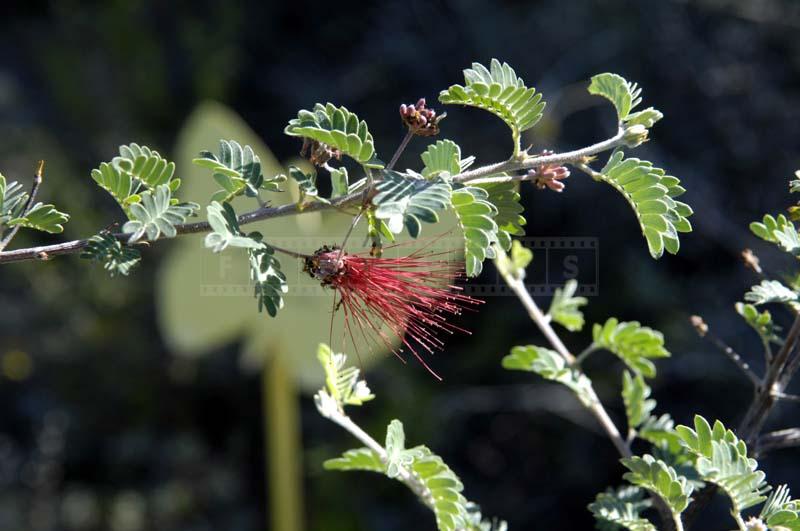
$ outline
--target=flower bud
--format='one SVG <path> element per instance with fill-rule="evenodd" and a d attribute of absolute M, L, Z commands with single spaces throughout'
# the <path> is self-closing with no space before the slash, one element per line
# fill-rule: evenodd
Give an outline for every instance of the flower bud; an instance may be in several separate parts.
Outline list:
<path fill-rule="evenodd" d="M 643 124 L 635 124 L 626 129 L 623 136 L 623 141 L 627 147 L 633 148 L 647 141 L 648 141 L 648 130 Z"/>

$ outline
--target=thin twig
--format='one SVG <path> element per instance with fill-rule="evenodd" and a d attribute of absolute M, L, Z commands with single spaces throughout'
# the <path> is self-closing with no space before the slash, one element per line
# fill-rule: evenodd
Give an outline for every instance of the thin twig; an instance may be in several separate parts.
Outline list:
<path fill-rule="evenodd" d="M 504 275 L 505 281 L 520 300 L 531 318 L 550 343 L 569 365 L 573 365 L 576 359 L 569 351 L 563 343 L 525 287 L 522 280 Z M 632 453 L 613 421 L 608 415 L 592 387 L 590 395 L 592 405 L 587 407 L 597 419 L 622 457 L 631 457 Z"/>
<path fill-rule="evenodd" d="M 622 143 L 623 133 L 620 129 L 617 134 L 608 139 L 590 146 L 569 152 L 529 157 L 523 160 L 509 160 L 489 165 L 455 175 L 452 180 L 459 183 L 468 183 L 479 179 L 483 182 L 521 181 L 527 179 L 526 175 L 500 175 L 505 173 L 533 168 L 542 164 L 582 162 L 592 155 L 612 149 Z M 302 209 L 295 203 L 272 207 L 262 207 L 238 216 L 239 226 L 259 221 L 281 217 L 339 208 L 355 204 L 363 200 L 363 192 L 359 191 L 333 199 L 328 203 L 316 202 L 304 205 Z M 0 264 L 23 261 L 36 260 L 80 252 L 88 244 L 88 240 L 76 240 L 58 244 L 29 248 L 6 252 L 0 252 Z M 208 222 L 196 222 L 175 225 L 177 234 L 205 233 L 212 230 Z M 117 233 L 113 235 L 121 240 L 126 239 L 127 235 Z"/>
<path fill-rule="evenodd" d="M 526 288 L 522 279 L 503 274 L 504 279 L 520 300 L 533 321 L 551 344 L 570 366 L 575 366 L 576 360 L 575 356 L 571 354 L 551 325 L 549 320 L 536 303 Z M 587 408 L 594 415 L 621 456 L 627 458 L 633 455 L 628 442 L 624 440 L 615 424 L 608 414 L 591 384 L 587 391 L 589 404 Z M 663 526 L 671 522 L 676 531 L 683 531 L 683 525 L 678 516 L 674 518 L 666 503 L 661 497 L 654 495 L 653 498 L 655 506 L 659 513 Z"/>
<path fill-rule="evenodd" d="M 579 367 L 587 357 L 597 350 L 597 346 L 593 343 L 592 343 L 583 350 L 577 357 L 574 362 L 574 366 Z"/>
<path fill-rule="evenodd" d="M 800 402 L 800 395 L 788 394 L 781 392 L 777 393 L 776 394 L 776 398 L 780 399 L 781 400 L 795 402 Z"/>
<path fill-rule="evenodd" d="M 707 329 L 702 337 L 709 339 L 713 345 L 721 351 L 732 361 L 733 361 L 750 380 L 757 389 L 763 383 L 758 376 L 735 350 L 712 332 Z"/>
<path fill-rule="evenodd" d="M 789 381 L 784 381 L 783 369 L 800 340 L 800 316 L 797 316 L 794 321 L 781 348 L 775 356 L 772 363 L 768 366 L 763 385 L 758 388 L 756 395 L 739 428 L 739 435 L 749 445 L 755 441 L 763 425 L 776 402 L 778 393 L 782 393 Z"/>
<path fill-rule="evenodd" d="M 387 170 L 392 170 L 409 143 L 415 133 L 414 129 L 408 127 L 408 130 L 400 144 L 396 150 L 389 163 L 386 167 Z"/>
<path fill-rule="evenodd" d="M 21 212 L 21 216 L 23 217 L 28 214 L 34 205 L 36 196 L 43 179 L 44 161 L 40 160 L 37 165 L 30 193 Z M 7 247 L 7 246 L 15 236 L 21 225 L 18 224 L 13 226 L 9 233 L 0 241 L 0 252 Z"/>
<path fill-rule="evenodd" d="M 759 455 L 778 449 L 800 446 L 800 428 L 791 428 L 770 432 L 760 436 L 758 440 L 757 450 Z"/>
<path fill-rule="evenodd" d="M 754 453 L 758 451 L 756 443 L 760 443 L 759 434 L 771 411 L 778 400 L 788 382 L 783 379 L 785 366 L 800 338 L 800 314 L 795 319 L 780 349 L 768 365 L 766 374 L 761 385 L 757 386 L 754 398 L 737 430 L 738 435 Z M 717 489 L 716 485 L 709 484 L 698 492 L 684 513 L 684 522 L 689 527 L 707 504 L 711 501 Z"/>

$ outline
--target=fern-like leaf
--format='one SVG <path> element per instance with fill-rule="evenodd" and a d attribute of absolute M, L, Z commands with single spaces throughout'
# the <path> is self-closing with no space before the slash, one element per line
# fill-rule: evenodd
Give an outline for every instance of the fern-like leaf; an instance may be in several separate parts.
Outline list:
<path fill-rule="evenodd" d="M 630 113 L 641 101 L 641 90 L 636 83 L 629 82 L 617 74 L 605 73 L 593 76 L 588 91 L 592 94 L 604 97 L 611 101 L 615 108 L 620 122 L 625 122 L 630 126 L 640 124 L 647 128 L 651 127 L 663 117 L 662 113 L 652 107 L 636 113 Z"/>
<path fill-rule="evenodd" d="M 777 529 L 780 527 L 793 531 L 800 531 L 800 500 L 791 500 L 789 489 L 786 485 L 780 485 L 770 493 L 762 508 L 759 517 L 766 522 L 770 529 Z"/>
<path fill-rule="evenodd" d="M 0 173 L 0 225 L 5 225 L 12 219 L 19 217 L 29 196 L 21 184 L 16 181 L 7 182 L 4 176 Z"/>
<path fill-rule="evenodd" d="M 524 210 L 520 202 L 520 196 L 518 192 L 516 183 L 509 181 L 507 182 L 484 183 L 473 186 L 485 190 L 488 194 L 487 201 L 495 207 L 494 221 L 498 227 L 497 234 L 497 243 L 507 252 L 511 246 L 511 236 L 522 236 L 526 233 L 522 227 L 527 223 L 522 214 Z"/>
<path fill-rule="evenodd" d="M 329 171 L 331 180 L 332 192 L 332 197 L 337 197 L 345 195 L 350 191 L 349 186 L 349 176 L 346 167 L 342 167 L 338 168 L 330 168 Z"/>
<path fill-rule="evenodd" d="M 764 479 L 765 474 L 757 469 L 758 465 L 756 460 L 748 457 L 746 445 L 731 430 L 727 430 L 721 422 L 717 421 L 712 428 L 703 417 L 696 415 L 694 421 L 694 429 L 686 426 L 679 426 L 675 429 L 685 447 L 697 456 L 695 467 L 702 479 L 720 487 L 731 500 L 733 505 L 732 510 L 737 516 L 744 510 L 766 500 L 764 494 L 769 488 Z"/>
<path fill-rule="evenodd" d="M 761 222 L 751 222 L 750 229 L 755 235 L 764 240 L 775 244 L 788 253 L 796 256 L 800 255 L 800 236 L 794 224 L 782 214 L 775 217 L 769 215 L 765 215 Z"/>
<path fill-rule="evenodd" d="M 259 189 L 274 192 L 281 191 L 279 184 L 286 180 L 286 176 L 280 175 L 267 179 L 263 176 L 260 159 L 249 145 L 242 146 L 236 141 L 220 140 L 219 155 L 215 155 L 208 151 L 202 151 L 198 158 L 193 159 L 193 163 L 212 171 L 213 178 L 222 188 L 212 195 L 211 201 L 228 202 L 243 194 L 249 197 L 258 197 Z"/>
<path fill-rule="evenodd" d="M 337 107 L 330 102 L 326 105 L 316 104 L 313 111 L 303 110 L 299 111 L 297 118 L 291 119 L 284 131 L 288 135 L 312 139 L 338 150 L 347 155 L 368 168 L 382 168 L 383 164 L 375 157 L 375 150 L 373 138 L 367 127 L 366 123 L 344 107 Z"/>
<path fill-rule="evenodd" d="M 565 361 L 558 353 L 543 347 L 529 345 L 512 347 L 511 353 L 503 358 L 502 365 L 505 369 L 534 372 L 546 379 L 558 382 L 570 388 L 584 404 L 591 405 L 593 401 L 593 393 L 591 387 L 591 380 L 583 373 L 568 366 Z"/>
<path fill-rule="evenodd" d="M 771 303 L 786 303 L 794 307 L 798 306 L 798 294 L 794 291 L 780 282 L 773 280 L 764 280 L 758 285 L 752 286 L 749 292 L 744 295 L 745 300 L 752 303 L 756 306 Z"/>
<path fill-rule="evenodd" d="M 130 273 L 131 269 L 139 263 L 141 259 L 141 255 L 139 250 L 135 248 L 123 245 L 120 241 L 111 234 L 107 232 L 102 232 L 88 239 L 88 245 L 81 254 L 81 258 L 92 260 L 101 263 L 103 267 L 112 277 L 118 274 L 126 276 Z"/>
<path fill-rule="evenodd" d="M 505 63 L 501 63 L 496 59 L 492 59 L 489 69 L 478 63 L 473 63 L 472 68 L 464 70 L 465 85 L 453 85 L 439 94 L 439 101 L 446 104 L 457 104 L 471 106 L 491 112 L 503 120 L 511 129 L 514 142 L 514 155 L 518 153 L 521 132 L 532 128 L 540 119 L 545 105 L 540 94 L 533 88 L 526 87 L 524 81 L 516 75 L 512 67 Z"/>
<path fill-rule="evenodd" d="M 257 300 L 259 312 L 266 310 L 271 317 L 275 317 L 284 304 L 283 296 L 288 292 L 288 286 L 285 275 L 281 270 L 279 261 L 274 255 L 274 249 L 264 243 L 261 247 L 248 249 L 248 253 L 250 268 L 250 277 L 254 284 L 254 296 Z M 261 233 L 251 233 L 249 237 L 261 240 Z"/>
<path fill-rule="evenodd" d="M 494 219 L 497 214 L 497 209 L 489 200 L 489 193 L 482 188 L 474 187 L 465 187 L 452 190 L 450 201 L 457 216 L 463 233 L 465 245 L 464 250 L 467 276 L 476 277 L 482 272 L 483 262 L 486 258 L 495 258 L 496 254 L 493 246 L 498 240 L 498 227 Z"/>
<path fill-rule="evenodd" d="M 678 474 L 676 470 L 662 461 L 656 459 L 650 455 L 646 454 L 641 457 L 637 456 L 621 459 L 622 464 L 629 470 L 623 477 L 632 484 L 648 490 L 663 499 L 676 517 L 682 513 L 688 505 L 693 488 L 686 478 Z"/>
<path fill-rule="evenodd" d="M 209 224 L 213 231 L 207 234 L 204 241 L 206 248 L 210 248 L 215 253 L 221 252 L 229 246 L 245 248 L 258 248 L 264 246 L 261 242 L 244 235 L 239 226 L 235 211 L 229 203 L 221 203 L 214 201 L 207 206 L 207 215 Z"/>
<path fill-rule="evenodd" d="M 154 190 L 161 185 L 168 185 L 173 193 L 180 187 L 180 179 L 173 180 L 175 169 L 175 164 L 166 160 L 156 151 L 146 146 L 141 146 L 135 143 L 123 145 L 119 148 L 120 155 L 112 160 L 112 165 L 122 173 L 126 174 L 142 183 L 149 190 Z"/>
<path fill-rule="evenodd" d="M 525 277 L 525 270 L 531 262 L 533 258 L 533 252 L 523 246 L 518 240 L 514 240 L 508 254 L 502 249 L 498 249 L 498 255 L 495 261 L 495 265 L 502 276 L 520 280 Z"/>
<path fill-rule="evenodd" d="M 154 192 L 147 191 L 141 194 L 141 201 L 130 205 L 130 220 L 122 227 L 123 233 L 130 234 L 128 244 L 139 240 L 145 235 L 152 241 L 157 239 L 162 235 L 168 238 L 174 237 L 177 233 L 175 225 L 185 222 L 186 218 L 195 213 L 199 206 L 195 203 L 186 203 L 175 205 L 171 204 L 171 192 L 168 185 L 159 185 Z"/>
<path fill-rule="evenodd" d="M 664 170 L 655 167 L 649 162 L 634 158 L 625 159 L 622 151 L 618 150 L 613 153 L 605 167 L 595 177 L 612 186 L 624 196 L 635 212 L 643 234 L 648 244 L 649 251 L 653 258 L 660 258 L 665 250 L 673 255 L 679 251 L 679 233 L 691 232 L 691 225 L 687 218 L 694 212 L 688 205 L 675 199 L 686 191 L 680 186 L 677 178 L 665 175 Z"/>
<path fill-rule="evenodd" d="M 645 493 L 643 489 L 633 486 L 624 486 L 615 491 L 610 489 L 597 495 L 595 501 L 587 506 L 598 521 L 598 529 L 605 531 L 615 530 L 621 528 L 631 531 L 657 531 L 656 527 L 640 514 L 651 505 L 651 501 L 645 498 Z"/>
<path fill-rule="evenodd" d="M 99 168 L 91 170 L 91 176 L 96 183 L 113 197 L 126 213 L 129 213 L 129 208 L 130 204 L 140 201 L 141 197 L 137 193 L 139 185 L 135 180 L 130 173 L 122 171 L 113 164 L 105 163 L 101 163 Z"/>
<path fill-rule="evenodd" d="M 300 197 L 298 203 L 302 208 L 307 198 L 312 198 L 320 202 L 329 203 L 328 200 L 319 196 L 319 192 L 316 186 L 316 172 L 312 170 L 309 174 L 294 166 L 289 166 L 289 174 L 291 177 L 298 185 L 300 193 Z"/>
<path fill-rule="evenodd" d="M 374 398 L 369 388 L 364 380 L 359 380 L 360 370 L 352 366 L 346 366 L 346 355 L 332 352 L 328 345 L 321 343 L 318 348 L 317 357 L 321 364 L 325 373 L 326 388 L 320 391 L 315 398 L 317 405 L 331 405 L 341 412 L 345 406 L 352 405 L 358 406 Z"/>
<path fill-rule="evenodd" d="M 474 161 L 474 157 L 461 158 L 461 149 L 455 142 L 445 139 L 430 145 L 421 156 L 424 166 L 421 173 L 425 178 L 430 179 L 440 176 L 446 179 L 466 170 Z"/>
<path fill-rule="evenodd" d="M 648 327 L 642 327 L 638 321 L 620 322 L 615 318 L 609 318 L 604 325 L 595 324 L 593 328 L 593 343 L 595 347 L 606 349 L 619 357 L 630 369 L 652 379 L 656 373 L 655 365 L 649 360 L 654 359 L 669 357 L 670 353 L 663 346 L 664 342 L 663 335 L 659 332 Z"/>
<path fill-rule="evenodd" d="M 50 233 L 61 233 L 64 229 L 63 224 L 69 220 L 69 215 L 59 211 L 51 204 L 44 204 L 40 202 L 32 206 L 28 212 L 21 216 L 9 220 L 5 225 L 12 226 L 18 225 L 20 226 Z"/>
<path fill-rule="evenodd" d="M 554 294 L 547 314 L 551 317 L 552 320 L 560 324 L 570 331 L 580 331 L 584 324 L 584 316 L 579 307 L 586 305 L 589 301 L 584 297 L 578 296 L 574 296 L 578 288 L 578 284 L 576 280 L 570 278 L 565 284 L 563 288 L 557 288 Z"/>
<path fill-rule="evenodd" d="M 659 417 L 652 415 L 648 416 L 639 426 L 636 434 L 641 439 L 650 443 L 657 449 L 666 451 L 669 455 L 670 462 L 666 463 L 675 467 L 685 463 L 685 458 L 686 452 L 681 445 L 680 438 L 675 431 L 675 423 L 667 412 Z M 667 461 L 667 456 L 660 457 L 663 461 Z M 682 474 L 688 477 L 687 473 Z M 676 460 L 680 462 L 671 462 Z"/>
<path fill-rule="evenodd" d="M 779 342 L 780 340 L 777 334 L 781 328 L 773 322 L 770 311 L 766 310 L 759 312 L 754 305 L 739 302 L 734 305 L 737 312 L 758 334 L 764 343 L 771 342 Z"/>
<path fill-rule="evenodd" d="M 378 454 L 369 448 L 360 448 L 346 451 L 341 457 L 327 460 L 323 463 L 323 467 L 327 470 L 352 471 L 368 471 L 386 474 L 386 466 L 383 462 Z"/>
<path fill-rule="evenodd" d="M 650 398 L 651 390 L 640 373 L 633 375 L 626 370 L 623 374 L 623 384 L 622 395 L 625 407 L 629 430 L 634 430 L 643 424 L 650 416 L 656 405 L 656 401 Z"/>
<path fill-rule="evenodd" d="M 374 213 L 376 218 L 384 220 L 392 233 L 400 233 L 404 225 L 409 233 L 414 239 L 420 235 L 422 222 L 434 223 L 439 220 L 437 211 L 446 209 L 450 203 L 450 184 L 440 178 L 427 180 L 413 173 L 408 175 L 392 171 L 385 171 L 383 179 L 376 187 L 377 193 L 372 201 L 377 207 Z"/>

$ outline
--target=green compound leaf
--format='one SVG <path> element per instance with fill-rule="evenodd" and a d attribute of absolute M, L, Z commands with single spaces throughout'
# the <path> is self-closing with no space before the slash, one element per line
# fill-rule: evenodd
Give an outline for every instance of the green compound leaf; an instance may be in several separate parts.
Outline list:
<path fill-rule="evenodd" d="M 594 346 L 608 350 L 616 355 L 632 370 L 650 379 L 656 375 L 655 365 L 649 360 L 654 359 L 669 357 L 670 353 L 663 346 L 664 342 L 663 335 L 659 332 L 648 327 L 642 327 L 638 321 L 620 322 L 615 318 L 609 318 L 604 325 L 595 324 L 593 328 L 593 340 Z"/>
<path fill-rule="evenodd" d="M 495 264 L 499 272 L 504 276 L 509 276 L 515 279 L 520 279 L 524 278 L 526 269 L 533 259 L 533 252 L 523 246 L 518 240 L 514 240 L 511 247 L 510 256 L 503 249 L 499 249 L 497 258 L 495 260 Z"/>
<path fill-rule="evenodd" d="M 524 81 L 517 76 L 512 67 L 505 63 L 501 63 L 496 59 L 492 59 L 489 69 L 478 63 L 473 63 L 472 68 L 464 70 L 465 85 L 453 85 L 439 94 L 439 101 L 445 104 L 457 104 L 471 106 L 491 112 L 503 120 L 511 128 L 515 146 L 515 155 L 519 149 L 520 133 L 531 128 L 540 120 L 545 105 L 540 94 L 536 93 L 535 89 L 526 87 Z"/>
<path fill-rule="evenodd" d="M 215 253 L 221 252 L 229 246 L 245 248 L 261 248 L 264 244 L 243 234 L 239 226 L 235 211 L 229 203 L 221 203 L 214 201 L 206 207 L 208 220 L 213 232 L 206 235 L 204 242 L 206 248 L 210 248 Z"/>
<path fill-rule="evenodd" d="M 3 225 L 12 219 L 19 217 L 28 198 L 28 194 L 24 190 L 22 185 L 16 181 L 7 183 L 4 176 L 0 173 L 0 225 Z"/>
<path fill-rule="evenodd" d="M 289 166 L 288 170 L 291 177 L 298 185 L 300 192 L 300 197 L 298 204 L 302 206 L 308 197 L 324 203 L 329 203 L 329 201 L 319 196 L 319 192 L 316 186 L 316 173 L 313 169 L 309 174 L 304 172 L 295 166 Z"/>
<path fill-rule="evenodd" d="M 650 500 L 645 498 L 645 491 L 639 487 L 631 486 L 621 487 L 615 491 L 610 489 L 603 493 L 598 494 L 594 502 L 589 504 L 588 508 L 598 521 L 598 529 L 610 531 L 621 528 L 631 531 L 657 531 L 656 527 L 648 520 L 642 517 L 641 513 L 652 504 Z"/>
<path fill-rule="evenodd" d="M 450 203 L 451 185 L 439 177 L 429 181 L 416 174 L 404 174 L 388 170 L 383 173 L 383 179 L 376 186 L 377 193 L 372 201 L 376 208 L 374 213 L 376 218 L 384 220 L 392 233 L 401 233 L 404 225 L 412 238 L 417 238 L 421 231 L 421 222 L 434 223 L 440 220 L 436 211 L 445 210 Z"/>
<path fill-rule="evenodd" d="M 798 178 L 797 179 L 791 180 L 789 184 L 790 192 L 791 193 L 796 193 L 800 192 L 800 170 L 797 170 L 794 175 Z"/>
<path fill-rule="evenodd" d="M 717 485 L 731 500 L 733 513 L 738 515 L 744 510 L 766 500 L 764 494 L 769 488 L 765 481 L 765 474 L 759 470 L 756 460 L 748 457 L 746 445 L 731 430 L 727 430 L 721 422 L 717 421 L 712 428 L 703 417 L 696 415 L 694 419 L 694 429 L 686 426 L 677 426 L 675 430 L 684 446 L 697 457 L 695 468 L 703 480 Z"/>
<path fill-rule="evenodd" d="M 147 147 L 134 143 L 120 146 L 119 151 L 120 155 L 116 157 L 109 163 L 102 163 L 99 168 L 92 170 L 91 175 L 94 181 L 114 198 L 131 220 L 130 204 L 141 202 L 141 192 L 146 191 L 155 192 L 159 186 L 166 185 L 172 194 L 178 189 L 181 183 L 180 179 L 174 178 L 175 164 L 164 159 L 158 152 Z M 170 198 L 173 204 L 179 202 L 174 198 Z"/>
<path fill-rule="evenodd" d="M 588 90 L 591 94 L 604 97 L 611 101 L 615 108 L 620 122 L 626 122 L 630 126 L 639 124 L 647 128 L 651 127 L 663 117 L 662 113 L 651 107 L 642 111 L 631 114 L 632 110 L 641 102 L 641 90 L 636 83 L 629 82 L 619 75 L 610 73 L 602 73 L 592 77 Z"/>
<path fill-rule="evenodd" d="M 69 220 L 69 215 L 59 211 L 51 204 L 44 204 L 40 202 L 34 205 L 24 216 L 17 217 L 9 220 L 5 225 L 12 226 L 18 225 L 20 226 L 50 233 L 61 233 L 64 229 L 63 224 Z"/>
<path fill-rule="evenodd" d="M 520 196 L 518 192 L 516 183 L 510 181 L 478 184 L 473 187 L 485 190 L 489 195 L 487 201 L 493 205 L 497 212 L 494 216 L 494 221 L 498 227 L 497 234 L 497 243 L 507 252 L 511 246 L 511 236 L 524 236 L 525 232 L 522 227 L 526 224 L 525 218 L 521 215 L 524 209 L 520 203 Z"/>
<path fill-rule="evenodd" d="M 390 478 L 397 478 L 401 476 L 402 470 L 406 470 L 412 465 L 415 460 L 423 455 L 419 447 L 408 449 L 405 448 L 405 436 L 402 423 L 399 420 L 395 419 L 388 424 L 385 444 L 385 448 L 387 455 L 387 466 L 386 475 Z"/>
<path fill-rule="evenodd" d="M 680 439 L 674 429 L 674 421 L 668 413 L 660 416 L 651 415 L 644 420 L 637 430 L 637 436 L 641 439 L 649 442 L 653 445 L 656 456 L 668 463 L 689 478 L 690 474 L 684 468 L 694 459 L 688 459 L 688 452 L 681 446 Z M 693 481 L 696 487 L 701 485 Z"/>
<path fill-rule="evenodd" d="M 491 520 L 483 518 L 480 507 L 476 504 L 471 502 L 467 502 L 466 507 L 468 514 L 468 519 L 465 530 L 470 531 L 508 531 L 508 526 L 507 522 L 493 518 Z"/>
<path fill-rule="evenodd" d="M 493 246 L 498 240 L 498 227 L 494 219 L 498 212 L 497 208 L 489 201 L 489 194 L 485 189 L 476 187 L 465 187 L 452 190 L 450 201 L 456 214 L 463 233 L 465 245 L 464 249 L 466 270 L 468 277 L 476 277 L 481 273 L 484 259 L 497 257 Z"/>
<path fill-rule="evenodd" d="M 102 188 L 111 195 L 128 215 L 130 204 L 140 201 L 140 196 L 136 193 L 140 186 L 135 180 L 130 173 L 122 171 L 112 164 L 106 163 L 101 163 L 100 167 L 91 171 L 91 175 L 94 181 Z"/>
<path fill-rule="evenodd" d="M 770 215 L 765 215 L 761 222 L 751 222 L 750 229 L 755 235 L 764 240 L 775 244 L 785 251 L 795 256 L 800 255 L 800 236 L 794 224 L 781 213 L 777 218 Z"/>
<path fill-rule="evenodd" d="M 625 406 L 629 429 L 633 430 L 640 427 L 645 421 L 649 419 L 656 405 L 656 401 L 649 398 L 651 394 L 651 390 L 640 373 L 633 375 L 628 371 L 623 372 L 623 384 L 622 395 Z"/>
<path fill-rule="evenodd" d="M 128 243 L 134 243 L 146 235 L 150 241 L 156 240 L 162 235 L 167 238 L 173 238 L 177 233 L 175 225 L 185 222 L 187 217 L 194 214 L 200 207 L 195 203 L 186 203 L 175 205 L 171 204 L 171 191 L 168 185 L 161 185 L 153 192 L 148 191 L 141 194 L 141 202 L 130 204 L 130 216 L 131 220 L 125 223 L 122 229 L 123 233 L 130 234 Z"/>
<path fill-rule="evenodd" d="M 118 274 L 125 276 L 129 275 L 131 269 L 139 263 L 141 259 L 141 255 L 139 250 L 135 248 L 123 245 L 120 241 L 111 234 L 107 232 L 102 232 L 88 239 L 88 245 L 81 254 L 81 258 L 92 260 L 101 263 L 103 267 L 112 277 Z"/>
<path fill-rule="evenodd" d="M 426 501 L 434 512 L 438 530 L 444 531 L 493 529 L 490 523 L 474 526 L 475 515 L 474 504 L 470 504 L 462 494 L 463 485 L 457 476 L 440 457 L 434 454 L 426 446 L 417 446 L 409 449 L 405 448 L 405 437 L 402 423 L 396 419 L 391 421 L 387 429 L 385 448 L 387 455 L 387 463 L 383 464 L 377 454 L 365 448 L 348 451 L 340 458 L 327 461 L 324 466 L 328 469 L 341 470 L 364 470 L 384 473 L 387 477 L 402 480 L 405 476 L 410 475 L 420 482 L 427 491 Z M 501 525 L 494 529 L 503 530 Z"/>
<path fill-rule="evenodd" d="M 271 192 L 277 192 L 281 191 L 279 184 L 286 180 L 286 176 L 280 175 L 267 179 L 263 176 L 261 163 L 260 159 L 249 145 L 243 146 L 233 140 L 220 140 L 219 156 L 207 151 L 202 151 L 198 158 L 193 159 L 194 164 L 212 170 L 213 178 L 222 188 L 213 194 L 211 200 L 221 202 L 229 202 L 238 196 L 244 194 L 250 197 L 259 197 L 259 189 Z"/>
<path fill-rule="evenodd" d="M 635 158 L 624 159 L 624 152 L 616 150 L 604 168 L 597 174 L 597 178 L 611 185 L 625 197 L 635 212 L 652 257 L 660 258 L 665 250 L 671 254 L 676 254 L 679 249 L 679 233 L 691 232 L 692 228 L 688 218 L 693 213 L 691 207 L 684 203 L 675 199 L 685 192 L 677 178 L 665 175 L 664 169 L 653 167 L 652 163 Z"/>
<path fill-rule="evenodd" d="M 338 150 L 347 155 L 368 168 L 383 168 L 383 164 L 375 157 L 375 150 L 373 138 L 369 132 L 366 123 L 344 107 L 337 107 L 330 102 L 326 105 L 316 104 L 313 111 L 303 110 L 299 111 L 297 118 L 290 120 L 285 130 L 286 135 L 312 139 Z"/>
<path fill-rule="evenodd" d="M 323 467 L 327 470 L 352 471 L 369 471 L 386 474 L 386 466 L 381 460 L 379 455 L 375 452 L 368 448 L 360 448 L 346 451 L 341 457 L 327 460 L 323 463 Z"/>
<path fill-rule="evenodd" d="M 762 304 L 775 303 L 786 303 L 794 307 L 798 305 L 798 294 L 778 281 L 772 280 L 764 280 L 758 285 L 752 286 L 750 291 L 743 296 L 745 300 L 752 303 L 757 306 Z"/>
<path fill-rule="evenodd" d="M 474 157 L 461 158 L 461 149 L 455 142 L 445 139 L 430 145 L 421 156 L 424 166 L 421 173 L 425 178 L 430 179 L 440 176 L 444 178 L 450 177 L 466 170 L 475 161 Z"/>
<path fill-rule="evenodd" d="M 570 331 L 580 331 L 584 324 L 584 316 L 579 307 L 586 305 L 589 301 L 583 296 L 574 297 L 578 287 L 577 280 L 571 279 L 565 283 L 563 288 L 556 289 L 547 314 L 551 317 L 552 320 L 560 324 Z"/>
<path fill-rule="evenodd" d="M 434 454 L 426 446 L 418 446 L 419 456 L 414 458 L 411 469 L 420 479 L 430 492 L 433 500 L 433 509 L 436 519 L 437 526 L 440 531 L 454 531 L 466 528 L 470 518 L 468 510 L 469 504 L 462 494 L 463 485 L 458 477 L 440 457 Z"/>
<path fill-rule="evenodd" d="M 170 185 L 170 189 L 174 193 L 180 185 L 180 180 L 173 181 L 175 169 L 175 164 L 166 160 L 156 151 L 145 146 L 141 146 L 135 143 L 119 146 L 120 155 L 112 160 L 112 165 L 122 173 L 128 174 L 132 178 L 137 180 L 149 190 L 154 190 L 162 184 Z"/>
<path fill-rule="evenodd" d="M 759 518 L 766 522 L 770 529 L 778 529 L 779 526 L 787 529 L 791 531 L 800 531 L 800 500 L 791 500 L 789 489 L 786 485 L 780 485 L 770 493 L 760 513 Z"/>
<path fill-rule="evenodd" d="M 317 357 L 324 370 L 325 376 L 325 389 L 319 391 L 315 397 L 318 407 L 323 406 L 332 407 L 341 412 L 345 406 L 350 405 L 360 406 L 365 402 L 372 400 L 374 396 L 364 380 L 359 380 L 360 370 L 352 366 L 346 366 L 346 355 L 333 352 L 328 345 L 320 343 L 317 350 Z"/>
<path fill-rule="evenodd" d="M 781 342 L 777 334 L 781 329 L 773 322 L 771 314 L 767 309 L 760 313 L 753 304 L 747 304 L 739 302 L 734 305 L 737 312 L 758 334 L 761 338 L 763 342 Z"/>
<path fill-rule="evenodd" d="M 676 470 L 662 461 L 656 459 L 650 455 L 646 454 L 641 457 L 637 456 L 621 459 L 622 464 L 630 471 L 622 477 L 632 484 L 648 490 L 664 500 L 674 515 L 680 515 L 688 505 L 693 488 L 686 477 L 679 475 Z"/>
<path fill-rule="evenodd" d="M 285 274 L 280 270 L 280 263 L 274 255 L 274 249 L 266 244 L 262 244 L 262 247 L 248 249 L 248 254 L 250 269 L 250 278 L 254 285 L 254 296 L 257 300 L 259 313 L 265 310 L 271 317 L 275 317 L 278 311 L 284 307 L 283 295 L 289 292 Z M 260 241 L 261 237 L 260 233 L 255 232 L 250 235 Z"/>
<path fill-rule="evenodd" d="M 568 366 L 563 358 L 557 352 L 541 347 L 529 345 L 527 346 L 517 346 L 511 349 L 511 353 L 503 358 L 502 365 L 505 369 L 534 372 L 546 379 L 558 382 L 570 388 L 585 405 L 590 405 L 594 402 L 591 386 L 591 380 L 583 373 Z"/>
<path fill-rule="evenodd" d="M 340 168 L 330 168 L 329 171 L 331 180 L 332 192 L 332 197 L 337 197 L 345 195 L 349 192 L 349 176 L 346 167 L 342 167 Z"/>

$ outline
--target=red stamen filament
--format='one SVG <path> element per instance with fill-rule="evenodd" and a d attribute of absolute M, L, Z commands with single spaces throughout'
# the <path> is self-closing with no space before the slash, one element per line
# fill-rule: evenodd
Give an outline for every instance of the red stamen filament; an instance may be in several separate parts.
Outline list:
<path fill-rule="evenodd" d="M 345 329 L 356 348 L 352 326 L 358 327 L 367 345 L 381 343 L 402 360 L 401 349 L 393 348 L 390 334 L 398 338 L 401 342 L 427 370 L 437 378 L 441 379 L 428 365 L 420 355 L 419 348 L 431 353 L 444 348 L 444 342 L 436 336 L 436 332 L 457 333 L 471 333 L 451 323 L 448 317 L 460 315 L 463 310 L 484 302 L 461 293 L 461 288 L 451 284 L 454 280 L 463 276 L 463 268 L 459 263 L 438 258 L 448 253 L 418 251 L 406 257 L 390 258 L 356 254 L 341 254 L 338 249 L 325 248 L 315 253 L 311 273 L 338 292 L 344 313 Z"/>

